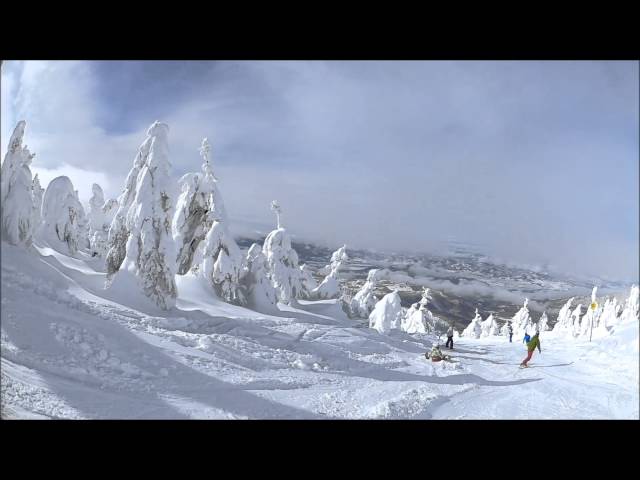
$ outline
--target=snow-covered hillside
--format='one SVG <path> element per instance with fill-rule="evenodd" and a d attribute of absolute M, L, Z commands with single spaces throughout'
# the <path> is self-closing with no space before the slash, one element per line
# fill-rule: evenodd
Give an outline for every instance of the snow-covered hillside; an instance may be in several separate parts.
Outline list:
<path fill-rule="evenodd" d="M 156 121 L 149 127 L 118 198 L 106 202 L 101 187 L 94 183 L 88 209 L 81 202 L 71 178 L 60 176 L 50 181 L 45 192 L 29 168 L 34 156 L 23 144 L 26 122 L 18 122 L 2 165 L 1 414 L 3 418 L 638 418 L 638 286 L 626 297 L 598 296 L 593 286 L 590 300 L 577 296 L 568 300 L 570 289 L 560 289 L 546 273 L 535 276 L 457 257 L 428 267 L 383 258 L 374 270 L 363 256 L 344 245 L 329 256 L 314 258 L 307 251 L 301 266 L 293 238 L 296 225 L 283 226 L 281 206 L 274 200 L 275 228 L 259 243 L 235 243 L 206 140 L 201 141 L 202 173 L 188 173 L 178 181 L 170 173 L 169 125 Z M 544 290 L 564 290 L 563 304 L 551 330 L 545 310 L 531 316 L 535 300 L 507 289 L 487 307 L 462 281 L 487 276 L 480 290 L 491 296 L 499 286 L 536 285 L 534 295 Z M 525 355 L 522 335 L 540 330 L 542 353 L 535 351 L 530 370 L 517 368 Z M 448 330 L 455 344 L 450 358 L 438 363 L 424 357 Z M 468 293 L 462 302 L 455 291 L 442 292 L 454 284 Z M 458 282 L 439 283 L 433 272 Z M 474 303 L 475 317 L 460 317 Z M 454 328 L 464 318 L 462 335 Z"/>
<path fill-rule="evenodd" d="M 103 289 L 105 276 L 88 255 L 67 256 L 45 247 L 32 251 L 2 243 L 2 417 L 8 418 L 493 418 L 638 418 L 638 322 L 628 322 L 611 336 L 591 343 L 547 332 L 542 333 L 542 354 L 536 352 L 528 370 L 517 368 L 526 352 L 521 342 L 508 343 L 506 337 L 458 338 L 452 352 L 454 362 L 431 363 L 423 357 L 436 338 L 427 334 L 409 335 L 396 329 L 384 335 L 347 318 L 335 300 L 299 301 L 300 307 L 280 305 L 278 315 L 265 315 L 212 298 L 209 290 L 189 276 L 177 276 L 178 295 L 175 308 L 165 311 L 141 301 L 137 290 Z"/>

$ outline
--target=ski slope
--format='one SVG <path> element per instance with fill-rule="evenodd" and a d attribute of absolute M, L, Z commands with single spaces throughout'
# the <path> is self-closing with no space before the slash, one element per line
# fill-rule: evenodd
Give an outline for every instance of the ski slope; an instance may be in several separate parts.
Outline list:
<path fill-rule="evenodd" d="M 423 356 L 435 339 L 425 334 L 409 335 L 395 330 L 386 336 L 347 318 L 334 300 L 301 303 L 299 308 L 280 305 L 279 315 L 267 315 L 215 300 L 199 282 L 177 276 L 179 295 L 175 308 L 167 312 L 158 310 L 124 286 L 103 290 L 104 274 L 90 257 L 70 258 L 46 247 L 28 251 L 2 243 L 1 354 L 2 418 L 243 419 L 411 418 L 416 419 L 638 419 L 638 322 L 628 324 L 616 332 L 616 336 L 592 343 L 571 341 L 545 331 L 541 337 L 542 355 L 536 351 L 528 369 L 517 368 L 526 352 L 523 343 L 508 343 L 503 336 L 477 340 L 460 339 L 452 353 L 455 362 L 430 363 Z"/>

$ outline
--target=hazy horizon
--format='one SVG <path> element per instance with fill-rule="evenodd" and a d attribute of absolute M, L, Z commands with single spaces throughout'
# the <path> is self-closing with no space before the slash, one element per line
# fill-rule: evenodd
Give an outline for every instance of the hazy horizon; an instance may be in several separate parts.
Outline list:
<path fill-rule="evenodd" d="M 25 142 L 36 155 L 30 167 L 46 182 L 58 175 L 69 175 L 85 204 L 95 181 L 103 187 L 106 198 L 117 197 L 148 126 L 157 119 L 168 123 L 173 177 L 200 170 L 198 150 L 202 137 L 208 137 L 213 149 L 213 163 L 228 212 L 238 225 L 274 225 L 268 203 L 275 198 L 282 204 L 284 223 L 294 236 L 327 244 L 388 251 L 432 252 L 451 240 L 479 246 L 491 255 L 512 263 L 548 266 L 571 273 L 638 282 L 639 257 L 638 62 L 439 62 L 155 62 L 8 62 L 2 63 L 2 156 L 17 120 L 27 120 Z"/>

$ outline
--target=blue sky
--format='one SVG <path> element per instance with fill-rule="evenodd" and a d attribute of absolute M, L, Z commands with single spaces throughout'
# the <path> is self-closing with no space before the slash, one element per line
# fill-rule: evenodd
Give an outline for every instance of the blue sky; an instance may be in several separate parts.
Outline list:
<path fill-rule="evenodd" d="M 67 173 L 86 201 L 93 180 L 103 185 L 107 196 L 117 196 L 148 125 L 157 119 L 168 122 L 174 177 L 199 169 L 198 147 L 203 136 L 209 137 L 225 202 L 235 226 L 272 223 L 268 202 L 276 197 L 282 205 L 286 224 L 293 234 L 327 243 L 396 250 L 433 250 L 449 238 L 481 245 L 487 252 L 508 261 L 546 265 L 574 273 L 586 273 L 619 279 L 638 280 L 638 62 L 161 62 L 5 62 L 2 66 L 2 150 L 17 119 L 27 120 L 27 143 L 36 154 L 32 168 L 46 180 Z"/>

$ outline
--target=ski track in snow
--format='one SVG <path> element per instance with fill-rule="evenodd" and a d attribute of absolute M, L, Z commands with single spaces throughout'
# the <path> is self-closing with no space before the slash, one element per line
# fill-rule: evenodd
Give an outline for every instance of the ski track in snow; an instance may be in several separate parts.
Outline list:
<path fill-rule="evenodd" d="M 168 312 L 154 311 L 115 291 L 103 290 L 104 275 L 80 258 L 70 258 L 46 248 L 30 252 L 2 244 L 2 418 L 168 418 L 235 419 L 258 418 L 413 418 L 417 419 L 504 418 L 638 418 L 638 360 L 618 363 L 597 348 L 542 334 L 542 355 L 536 351 L 528 369 L 517 368 L 526 352 L 523 344 L 505 342 L 504 337 L 458 341 L 452 354 L 455 362 L 430 363 L 423 356 L 431 346 L 433 337 L 396 332 L 384 336 L 345 317 L 335 301 L 302 302 L 299 308 L 281 306 L 280 315 L 266 315 L 221 302 L 194 288 L 181 288 L 176 308 Z"/>

